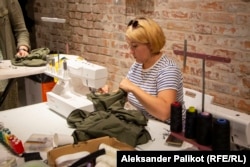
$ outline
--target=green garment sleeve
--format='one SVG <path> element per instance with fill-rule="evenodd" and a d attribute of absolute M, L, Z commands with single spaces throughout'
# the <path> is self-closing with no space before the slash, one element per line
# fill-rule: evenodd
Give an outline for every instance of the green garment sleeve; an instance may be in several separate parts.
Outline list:
<path fill-rule="evenodd" d="M 47 48 L 39 48 L 32 50 L 30 54 L 27 56 L 23 58 L 18 58 L 20 57 L 15 56 L 15 58 L 11 60 L 12 65 L 19 66 L 29 66 L 33 67 L 44 66 L 47 64 L 46 56 L 50 53 L 50 50 Z"/>

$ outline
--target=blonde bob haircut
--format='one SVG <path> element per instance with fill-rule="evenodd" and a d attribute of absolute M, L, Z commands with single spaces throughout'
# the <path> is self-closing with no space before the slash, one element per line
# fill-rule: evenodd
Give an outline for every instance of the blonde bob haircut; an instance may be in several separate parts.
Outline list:
<path fill-rule="evenodd" d="M 165 36 L 161 27 L 154 21 L 151 19 L 142 17 L 140 18 L 135 18 L 135 19 L 130 21 L 127 28 L 125 35 L 126 37 L 129 41 L 141 43 L 150 45 L 151 52 L 154 54 L 158 54 L 164 46 L 166 41 L 165 40 Z"/>

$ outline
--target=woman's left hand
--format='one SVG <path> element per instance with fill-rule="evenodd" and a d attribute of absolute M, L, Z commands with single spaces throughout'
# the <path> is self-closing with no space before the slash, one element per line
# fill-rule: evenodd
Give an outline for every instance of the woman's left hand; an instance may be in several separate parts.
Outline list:
<path fill-rule="evenodd" d="M 132 92 L 132 90 L 133 90 L 135 86 L 128 78 L 124 78 L 120 83 L 119 88 L 120 88 L 127 92 Z"/>

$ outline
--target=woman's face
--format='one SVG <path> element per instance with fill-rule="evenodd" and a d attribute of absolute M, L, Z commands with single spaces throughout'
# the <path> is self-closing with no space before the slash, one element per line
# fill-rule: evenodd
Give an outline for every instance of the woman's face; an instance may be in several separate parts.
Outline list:
<path fill-rule="evenodd" d="M 151 57 L 150 54 L 149 44 L 140 43 L 136 42 L 131 42 L 133 41 L 129 42 L 128 40 L 128 44 L 130 49 L 130 53 L 132 54 L 138 64 L 139 63 L 143 64 L 148 61 L 147 60 Z"/>

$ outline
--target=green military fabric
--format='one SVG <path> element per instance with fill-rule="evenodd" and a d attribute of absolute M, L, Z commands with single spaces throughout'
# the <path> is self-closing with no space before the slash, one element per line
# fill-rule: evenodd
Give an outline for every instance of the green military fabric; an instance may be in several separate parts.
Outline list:
<path fill-rule="evenodd" d="M 103 110 L 110 110 L 110 107 L 114 106 L 114 102 L 115 103 L 119 103 L 116 105 L 115 106 L 118 107 L 117 109 L 123 108 L 126 101 L 126 95 L 127 95 L 125 91 L 122 91 L 121 89 L 116 92 L 114 92 L 110 94 L 106 93 L 107 94 L 94 94 L 96 93 L 87 94 L 87 98 L 93 102 L 94 106 L 96 111 Z"/>
<path fill-rule="evenodd" d="M 89 98 L 93 97 L 94 106 L 97 108 L 106 108 L 106 110 L 97 110 L 93 112 L 89 112 L 78 109 L 71 112 L 67 119 L 67 122 L 69 126 L 76 129 L 72 135 L 76 141 L 74 142 L 84 141 L 95 138 L 106 136 L 114 137 L 121 141 L 130 145 L 134 147 L 134 146 L 147 143 L 151 138 L 150 133 L 144 128 L 147 124 L 148 119 L 140 112 L 136 110 L 127 110 L 123 108 L 125 103 L 126 93 L 120 89 L 117 93 L 102 95 L 88 95 L 88 99 Z M 98 96 L 100 98 L 98 101 Z"/>
<path fill-rule="evenodd" d="M 124 106 L 127 100 L 127 93 L 121 89 L 120 89 L 116 92 L 114 92 L 110 94 L 106 93 L 107 94 L 102 94 L 96 95 L 95 93 L 87 94 L 87 98 L 93 102 L 94 106 L 96 111 L 109 111 L 113 112 L 113 114 L 119 115 L 119 112 L 122 112 L 122 115 L 126 115 L 126 117 L 127 121 L 131 121 L 139 123 L 138 124 L 146 126 L 147 124 L 147 118 L 143 116 L 144 115 L 140 112 L 136 110 L 126 110 L 125 111 Z"/>
<path fill-rule="evenodd" d="M 15 57 L 15 58 L 11 60 L 11 63 L 16 66 L 30 66 L 32 67 L 43 66 L 47 64 L 46 56 L 47 58 L 47 56 L 50 52 L 51 51 L 47 48 L 39 48 L 32 50 L 30 54 L 28 56 L 21 58 L 20 58 L 16 56 Z"/>
<path fill-rule="evenodd" d="M 47 64 L 46 60 L 40 59 L 33 59 L 29 60 L 25 60 L 22 62 L 24 66 L 36 67 L 41 66 L 45 66 Z"/>

